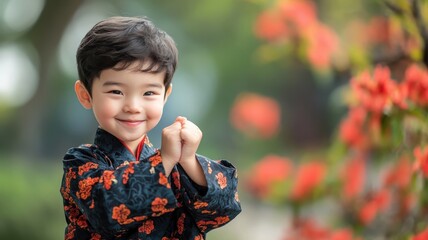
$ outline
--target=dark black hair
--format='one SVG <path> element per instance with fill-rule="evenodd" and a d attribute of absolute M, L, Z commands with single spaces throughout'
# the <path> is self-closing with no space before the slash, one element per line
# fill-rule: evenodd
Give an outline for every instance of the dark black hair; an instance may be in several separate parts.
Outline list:
<path fill-rule="evenodd" d="M 145 17 L 111 17 L 96 24 L 85 36 L 82 40 L 78 48 L 76 56 L 79 78 L 91 95 L 92 83 L 94 79 L 100 76 L 101 71 L 111 68 L 117 70 L 121 70 L 125 69 L 135 62 L 140 62 L 136 70 L 147 72 L 165 72 L 164 84 L 166 89 L 170 86 L 176 67 L 178 59 L 178 51 L 173 39 L 166 33 L 154 26 L 152 22 Z"/>

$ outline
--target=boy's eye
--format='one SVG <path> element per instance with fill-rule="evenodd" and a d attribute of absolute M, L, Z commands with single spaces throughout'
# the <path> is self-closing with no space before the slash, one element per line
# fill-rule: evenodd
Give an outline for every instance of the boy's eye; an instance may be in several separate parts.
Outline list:
<path fill-rule="evenodd" d="M 120 90 L 112 90 L 107 93 L 110 93 L 119 95 L 123 95 L 123 94 Z"/>
<path fill-rule="evenodd" d="M 151 96 L 156 94 L 152 91 L 148 91 L 143 94 L 146 96 Z"/>

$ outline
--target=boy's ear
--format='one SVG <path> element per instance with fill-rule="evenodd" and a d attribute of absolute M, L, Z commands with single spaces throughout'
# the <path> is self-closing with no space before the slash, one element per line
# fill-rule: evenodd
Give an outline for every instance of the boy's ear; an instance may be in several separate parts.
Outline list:
<path fill-rule="evenodd" d="M 91 101 L 91 97 L 89 93 L 83 84 L 80 80 L 77 80 L 75 83 L 75 92 L 78 99 L 82 106 L 87 109 L 91 109 L 92 105 Z"/>
<path fill-rule="evenodd" d="M 164 99 L 164 105 L 166 103 L 168 98 L 172 91 L 172 85 L 171 83 L 166 91 Z"/>

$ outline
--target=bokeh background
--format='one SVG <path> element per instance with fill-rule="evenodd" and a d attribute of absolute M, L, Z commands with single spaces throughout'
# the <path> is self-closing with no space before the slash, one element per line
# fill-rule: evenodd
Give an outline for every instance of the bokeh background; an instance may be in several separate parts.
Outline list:
<path fill-rule="evenodd" d="M 173 80 L 174 90 L 167 104 L 160 124 L 149 135 L 152 142 L 159 147 L 161 130 L 179 115 L 185 116 L 197 124 L 205 134 L 198 152 L 211 158 L 228 158 L 238 169 L 241 177 L 240 194 L 243 211 L 237 218 L 224 227 L 208 234 L 209 239 L 327 239 L 331 238 L 285 238 L 293 223 L 296 213 L 303 205 L 287 198 L 278 188 L 267 197 L 267 184 L 255 181 L 265 179 L 282 180 L 288 168 L 282 163 L 315 158 L 335 159 L 327 162 L 323 169 L 333 165 L 348 149 L 335 141 L 342 119 L 347 115 L 351 95 L 347 90 L 352 76 L 363 70 L 372 70 L 380 62 L 392 68 L 392 75 L 402 77 L 409 62 L 422 62 L 423 37 L 418 36 L 413 42 L 402 36 L 418 35 L 417 24 L 408 22 L 406 34 L 400 35 L 399 18 L 392 22 L 386 21 L 387 17 L 395 14 L 402 17 L 409 8 L 409 2 L 421 2 L 422 13 L 426 13 L 426 1 L 261 0 L 172 1 L 112 0 L 0 0 L 0 239 L 62 239 L 65 225 L 59 189 L 62 175 L 62 157 L 68 148 L 84 143 L 91 143 L 97 126 L 91 112 L 82 108 L 75 97 L 73 86 L 77 78 L 75 55 L 80 40 L 93 25 L 104 18 L 117 15 L 134 16 L 147 16 L 160 28 L 166 31 L 175 39 L 180 53 L 178 69 Z M 315 213 L 318 217 L 336 213 L 334 206 L 324 200 L 322 206 L 312 204 L 304 214 Z M 259 162 L 266 162 L 266 156 L 279 158 L 280 164 L 266 167 L 260 174 L 253 171 Z M 350 229 L 363 229 L 354 221 L 349 221 Z M 361 239 L 374 231 L 357 231 Z M 387 151 L 399 149 L 404 146 L 399 142 Z M 413 234 L 427 226 L 416 225 Z M 402 126 L 401 118 L 397 118 L 394 126 Z M 350 235 L 343 234 L 341 240 L 353 239 Z M 384 235 L 376 235 L 377 239 L 392 239 Z"/>

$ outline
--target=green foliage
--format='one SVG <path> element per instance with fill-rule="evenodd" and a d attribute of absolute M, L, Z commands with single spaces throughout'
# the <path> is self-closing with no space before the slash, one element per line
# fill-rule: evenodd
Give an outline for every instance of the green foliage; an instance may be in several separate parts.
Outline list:
<path fill-rule="evenodd" d="M 11 239 L 18 240 L 23 239 L 46 240 L 53 240 L 62 239 L 65 226 L 65 222 L 62 207 L 62 202 L 59 191 L 59 184 L 61 180 L 62 167 L 57 164 L 49 163 L 25 162 L 20 159 L 2 156 L 0 162 L 0 239 Z"/>

